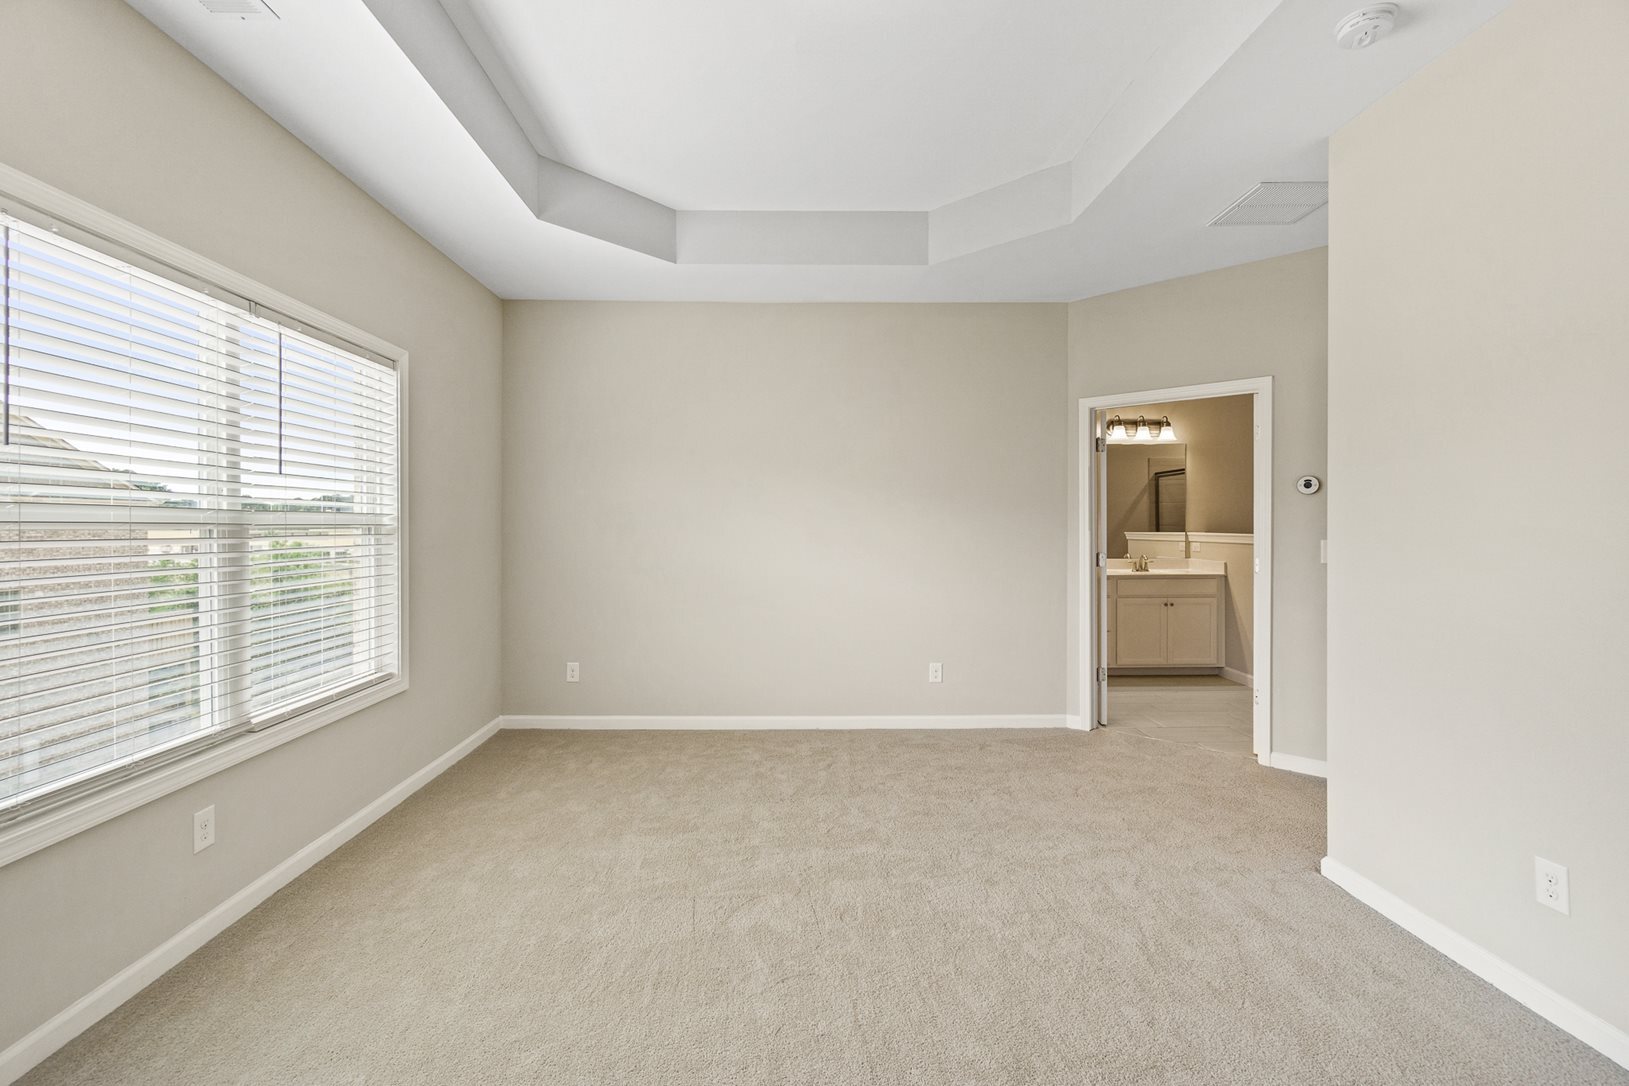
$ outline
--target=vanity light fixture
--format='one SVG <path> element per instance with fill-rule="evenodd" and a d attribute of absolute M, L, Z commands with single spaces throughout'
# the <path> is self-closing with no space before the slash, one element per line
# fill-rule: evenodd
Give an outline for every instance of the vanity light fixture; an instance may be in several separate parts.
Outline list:
<path fill-rule="evenodd" d="M 1163 416 L 1157 421 L 1151 422 L 1143 416 L 1136 417 L 1134 430 L 1128 431 L 1128 423 L 1118 415 L 1108 420 L 1104 433 L 1108 442 L 1125 444 L 1134 443 L 1176 442 L 1177 438 L 1172 424 L 1167 416 Z"/>

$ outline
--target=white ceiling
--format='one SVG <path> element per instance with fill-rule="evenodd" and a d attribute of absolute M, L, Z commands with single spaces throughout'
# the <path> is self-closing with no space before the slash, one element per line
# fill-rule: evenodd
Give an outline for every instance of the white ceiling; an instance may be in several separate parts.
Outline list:
<path fill-rule="evenodd" d="M 1290 227 L 1207 228 L 1206 222 L 1257 181 L 1324 179 L 1328 134 L 1508 4 L 1508 0 L 1407 0 L 1396 34 L 1363 53 L 1338 50 L 1331 29 L 1355 0 L 1105 0 L 1017 5 L 995 1 L 697 0 L 683 6 L 639 0 L 438 0 L 328 0 L 278 0 L 279 21 L 210 17 L 195 0 L 128 0 L 149 18 L 502 297 L 764 300 L 1064 300 L 1317 246 L 1325 241 L 1324 211 Z M 526 172 L 554 157 L 613 195 L 583 222 L 558 224 L 574 210 L 540 206 Z M 678 213 L 677 259 L 665 259 L 603 237 L 662 223 L 674 208 L 729 209 Z M 922 220 L 922 259 L 896 259 L 888 246 L 916 229 Z M 804 248 L 785 246 L 789 210 L 827 212 L 827 217 L 791 216 Z M 842 243 L 811 255 L 808 238 L 829 234 Z M 866 264 L 812 262 L 860 254 L 881 257 Z M 691 263 L 711 245 L 711 256 L 758 263 Z"/>
<path fill-rule="evenodd" d="M 921 210 L 938 206 L 1071 159 L 1146 59 L 1209 0 L 949 0 L 687 0 L 463 0 L 540 123 L 549 155 L 678 209 Z"/>

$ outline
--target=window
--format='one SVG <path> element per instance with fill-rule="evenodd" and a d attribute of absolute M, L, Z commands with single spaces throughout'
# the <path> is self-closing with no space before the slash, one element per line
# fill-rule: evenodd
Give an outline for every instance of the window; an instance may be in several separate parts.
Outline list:
<path fill-rule="evenodd" d="M 0 819 L 300 714 L 397 676 L 401 656 L 398 383 L 394 364 L 156 262 L 62 227 L 0 215 L 0 700 Z"/>
<path fill-rule="evenodd" d="M 19 629 L 20 604 L 18 602 L 20 594 L 18 589 L 8 589 L 0 588 L 0 637 L 16 633 Z"/>

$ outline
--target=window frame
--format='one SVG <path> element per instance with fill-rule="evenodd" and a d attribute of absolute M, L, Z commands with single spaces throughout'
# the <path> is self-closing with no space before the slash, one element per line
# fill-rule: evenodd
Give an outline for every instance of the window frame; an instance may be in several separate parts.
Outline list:
<path fill-rule="evenodd" d="M 395 618 L 398 667 L 395 676 L 382 678 L 331 699 L 289 712 L 165 759 L 160 749 L 152 760 L 88 776 L 85 785 L 55 797 L 47 795 L 0 822 L 0 867 L 401 693 L 409 689 L 410 639 L 409 395 L 410 384 L 408 351 L 8 166 L 0 162 L 0 208 L 20 218 L 46 218 L 59 223 L 92 245 L 184 284 L 222 291 L 276 312 L 300 332 L 373 355 L 392 366 L 396 374 L 396 578 L 398 601 Z"/>

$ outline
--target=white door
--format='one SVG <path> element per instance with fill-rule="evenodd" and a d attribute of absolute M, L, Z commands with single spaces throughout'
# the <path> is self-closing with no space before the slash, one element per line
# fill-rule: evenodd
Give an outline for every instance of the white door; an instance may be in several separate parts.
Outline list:
<path fill-rule="evenodd" d="M 1106 455 L 1095 439 L 1103 434 L 1103 413 L 1094 413 L 1091 435 L 1082 434 L 1082 441 L 1092 441 L 1097 453 L 1091 457 L 1092 469 L 1091 491 L 1094 508 L 1088 513 L 1094 528 L 1089 534 L 1094 550 L 1103 552 L 1103 564 L 1099 565 L 1094 554 L 1092 564 L 1092 615 L 1097 637 L 1097 648 L 1093 662 L 1097 670 L 1090 678 L 1094 694 L 1092 709 L 1083 712 L 1094 711 L 1097 725 L 1106 725 L 1109 719 L 1109 688 L 1106 680 L 1107 670 L 1111 663 L 1109 655 L 1109 629 L 1108 582 L 1106 561 L 1107 489 Z"/>

